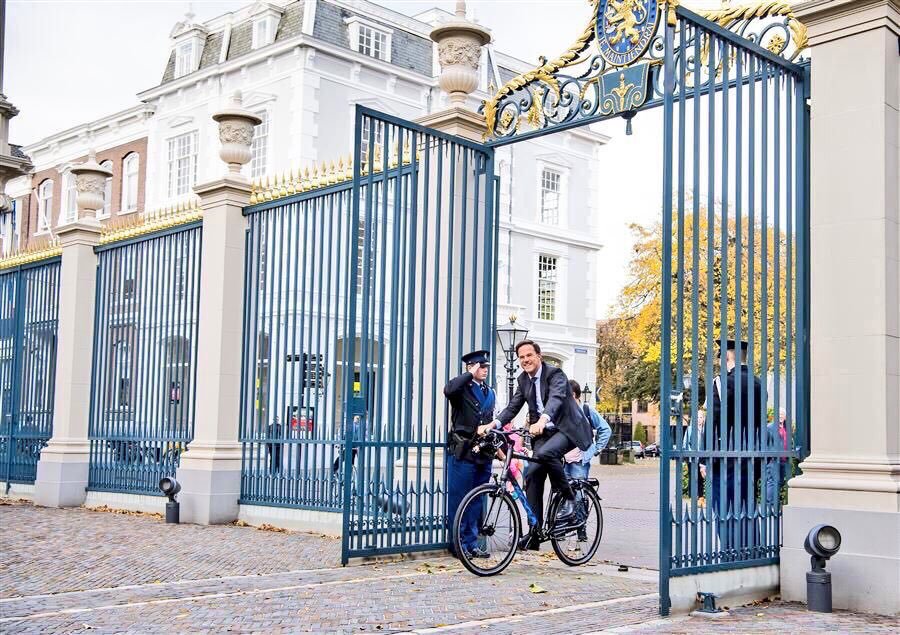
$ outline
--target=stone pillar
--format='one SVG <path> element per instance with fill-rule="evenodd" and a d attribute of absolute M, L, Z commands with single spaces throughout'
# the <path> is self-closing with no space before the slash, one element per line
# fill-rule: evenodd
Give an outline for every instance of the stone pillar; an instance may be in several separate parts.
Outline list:
<path fill-rule="evenodd" d="M 840 552 L 829 561 L 835 608 L 891 614 L 900 613 L 900 322 L 900 216 L 898 212 L 898 144 L 900 2 L 896 0 L 816 0 L 796 7 L 796 14 L 809 28 L 812 64 L 811 69 L 811 455 L 800 465 L 804 473 L 789 483 L 789 505 L 784 508 L 783 547 L 781 553 L 781 586 L 783 599 L 804 601 L 810 560 L 802 545 L 807 532 L 819 522 L 834 525 L 844 536 Z"/>
<path fill-rule="evenodd" d="M 241 472 L 241 446 L 238 440 L 240 405 L 245 235 L 246 223 L 241 211 L 249 204 L 251 189 L 249 180 L 239 171 L 249 160 L 253 126 L 261 122 L 259 118 L 241 108 L 241 97 L 236 93 L 231 108 L 216 113 L 213 117 L 219 124 L 220 156 L 229 169 L 221 178 L 195 186 L 203 214 L 203 224 L 199 318 L 201 327 L 198 331 L 196 416 L 194 438 L 181 458 L 176 477 L 182 487 L 180 496 L 182 521 L 203 524 L 227 523 L 237 519 Z"/>
<path fill-rule="evenodd" d="M 55 507 L 80 506 L 85 500 L 88 481 L 89 457 L 88 431 L 91 396 L 91 381 L 94 337 L 94 318 L 97 260 L 94 248 L 99 242 L 102 227 L 96 219 L 96 210 L 102 208 L 104 183 L 110 172 L 97 164 L 92 152 L 87 162 L 71 169 L 76 176 L 78 218 L 57 231 L 62 250 L 59 293 L 57 354 L 52 437 L 42 451 L 37 467 L 34 497 L 35 504 Z"/>

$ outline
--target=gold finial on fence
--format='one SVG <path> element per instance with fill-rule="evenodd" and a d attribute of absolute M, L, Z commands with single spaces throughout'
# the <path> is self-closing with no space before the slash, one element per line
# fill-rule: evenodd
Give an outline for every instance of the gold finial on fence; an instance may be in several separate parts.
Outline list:
<path fill-rule="evenodd" d="M 253 178 L 255 179 L 251 179 L 251 193 L 249 201 L 249 205 L 255 205 L 257 202 L 257 197 L 256 195 L 258 187 L 258 179 Z"/>
<path fill-rule="evenodd" d="M 336 162 L 332 159 L 329 172 L 329 184 L 336 184 L 339 180 L 339 174 L 337 170 Z"/>

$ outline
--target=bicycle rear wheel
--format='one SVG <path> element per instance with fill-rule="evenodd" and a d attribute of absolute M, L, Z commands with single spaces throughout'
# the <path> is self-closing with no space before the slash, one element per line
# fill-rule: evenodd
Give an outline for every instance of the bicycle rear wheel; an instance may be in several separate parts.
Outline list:
<path fill-rule="evenodd" d="M 472 573 L 479 576 L 491 576 L 501 573 L 510 563 L 514 557 L 518 546 L 518 540 L 521 535 L 521 522 L 517 508 L 513 500 L 505 490 L 494 484 L 485 484 L 471 490 L 463 499 L 454 518 L 454 549 L 464 566 Z M 481 518 L 478 524 L 479 542 L 483 539 L 486 554 L 474 554 L 463 547 L 461 528 L 463 520 L 467 511 Z"/>
<path fill-rule="evenodd" d="M 583 527 L 566 531 L 561 534 L 552 533 L 551 540 L 552 546 L 558 558 L 564 563 L 570 566 L 577 566 L 589 562 L 595 554 L 601 541 L 603 528 L 603 515 L 599 497 L 594 489 L 586 483 L 582 483 L 580 490 L 581 497 L 575 504 L 586 505 L 586 520 Z M 556 505 L 551 505 L 551 510 L 555 513 L 561 498 L 559 498 Z"/>

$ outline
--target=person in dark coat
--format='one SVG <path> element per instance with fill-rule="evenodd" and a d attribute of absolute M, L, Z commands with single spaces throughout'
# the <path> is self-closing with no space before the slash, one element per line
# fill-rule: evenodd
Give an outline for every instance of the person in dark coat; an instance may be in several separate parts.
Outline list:
<path fill-rule="evenodd" d="M 453 534 L 455 516 L 463 497 L 472 489 L 487 482 L 490 478 L 492 457 L 474 453 L 472 449 L 478 430 L 493 420 L 496 395 L 486 382 L 489 366 L 489 351 L 479 350 L 464 355 L 461 360 L 465 365 L 465 372 L 449 381 L 444 388 L 444 394 L 451 406 L 451 422 L 447 443 L 447 483 L 448 521 L 451 552 L 454 548 Z M 478 526 L 482 512 L 481 496 L 475 504 L 468 507 L 461 524 L 460 543 L 471 557 L 488 557 L 487 553 L 478 547 Z"/>
<path fill-rule="evenodd" d="M 562 369 L 543 362 L 539 344 L 530 340 L 524 340 L 515 345 L 521 372 L 517 379 L 517 389 L 512 399 L 493 424 L 498 427 L 508 424 L 527 403 L 529 430 L 536 437 L 533 443 L 533 456 L 542 462 L 531 462 L 526 474 L 526 491 L 528 503 L 537 517 L 539 527 L 543 525 L 543 495 L 545 479 L 549 476 L 552 486 L 566 500 L 556 521 L 557 527 L 584 522 L 582 507 L 573 505 L 574 494 L 566 478 L 562 459 L 565 454 L 576 447 L 584 451 L 591 447 L 593 440 L 591 425 L 581 412 L 578 405 L 572 398 L 568 379 Z M 529 534 L 522 539 L 522 548 L 536 550 L 540 547 L 537 537 Z"/>
<path fill-rule="evenodd" d="M 761 382 L 746 364 L 747 342 L 740 342 L 740 362 L 737 354 L 738 342 L 728 339 L 725 356 L 727 373 L 723 400 L 720 376 L 714 378 L 711 423 L 712 427 L 713 451 L 759 451 L 764 432 L 765 411 L 762 396 Z M 736 518 L 741 513 L 749 514 L 755 497 L 756 487 L 755 481 L 761 477 L 761 460 L 752 458 L 713 458 L 710 478 L 712 513 L 721 520 L 732 512 Z M 737 533 L 730 528 L 722 525 L 719 532 L 722 550 L 726 551 L 735 548 Z M 739 526 L 745 547 L 750 537 L 753 522 L 742 521 Z M 751 474 L 751 464 L 754 468 Z"/>

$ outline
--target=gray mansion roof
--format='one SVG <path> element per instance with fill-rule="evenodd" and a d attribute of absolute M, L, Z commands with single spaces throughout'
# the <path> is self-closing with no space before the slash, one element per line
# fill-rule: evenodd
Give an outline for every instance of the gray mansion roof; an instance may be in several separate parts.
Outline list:
<path fill-rule="evenodd" d="M 358 13 L 324 0 L 317 0 L 313 33 L 315 38 L 332 45 L 350 49 L 349 28 L 344 19 L 358 15 L 393 30 L 391 64 L 427 77 L 432 77 L 432 44 L 431 40 L 390 25 L 371 16 Z M 288 40 L 302 33 L 304 1 L 299 0 L 285 5 L 274 40 L 275 44 Z M 234 60 L 251 52 L 252 20 L 248 19 L 233 25 L 225 61 Z M 198 71 L 218 65 L 224 38 L 223 31 L 215 31 L 208 34 L 202 53 Z M 162 78 L 163 84 L 174 80 L 175 54 L 172 50 Z"/>

